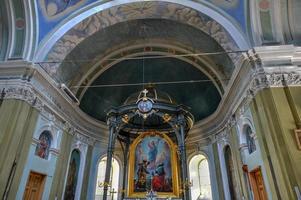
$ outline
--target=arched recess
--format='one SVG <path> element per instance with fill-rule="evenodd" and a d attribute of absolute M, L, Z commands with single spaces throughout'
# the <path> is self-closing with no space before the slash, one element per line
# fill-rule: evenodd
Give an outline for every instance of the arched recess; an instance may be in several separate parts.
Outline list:
<path fill-rule="evenodd" d="M 6 9 L 7 22 L 7 49 L 3 59 L 21 59 L 30 60 L 33 56 L 35 49 L 36 45 L 37 29 L 35 20 L 37 19 L 36 14 L 35 5 L 35 1 L 27 0 L 16 0 L 12 1 L 8 0 L 5 0 L 1 7 L 2 8 Z"/>
<path fill-rule="evenodd" d="M 250 154 L 256 150 L 255 137 L 256 137 L 255 133 L 255 129 L 251 119 L 248 117 L 243 117 L 242 119 L 241 117 L 238 127 L 238 129 L 240 141 L 240 147 L 247 147 Z"/>
<path fill-rule="evenodd" d="M 237 185 L 235 177 L 235 171 L 234 165 L 233 158 L 230 146 L 228 145 L 224 147 L 224 152 L 225 164 L 227 175 L 229 191 L 230 199 L 233 200 L 239 200 L 239 199 L 236 192 L 236 187 Z"/>
<path fill-rule="evenodd" d="M 254 133 L 249 125 L 245 125 L 243 129 L 243 133 L 244 133 L 246 139 L 246 143 L 248 148 L 249 154 L 254 153 L 252 152 L 256 151 L 256 146 L 254 137 L 255 137 Z"/>
<path fill-rule="evenodd" d="M 118 23 L 138 19 L 166 19 L 187 24 L 196 28 L 212 37 L 223 47 L 225 51 L 231 51 L 241 49 L 248 49 L 249 45 L 246 41 L 245 36 L 235 23 L 215 10 L 200 2 L 197 3 L 192 1 L 184 0 L 144 1 L 135 0 L 131 1 L 123 0 L 105 3 L 100 5 L 94 4 L 91 7 L 83 8 L 78 15 L 63 21 L 41 44 L 35 57 L 35 61 L 40 61 L 45 59 L 58 62 L 63 61 L 68 54 L 73 49 L 86 38 L 100 30 Z M 57 66 L 51 65 L 51 70 L 56 70 Z M 231 56 L 234 61 L 237 56 L 233 53 Z"/>
<path fill-rule="evenodd" d="M 120 166 L 116 158 L 113 157 L 112 162 L 111 174 L 111 178 L 110 183 L 105 183 L 104 181 L 105 177 L 105 173 L 107 157 L 105 156 L 99 161 L 97 171 L 97 178 L 95 187 L 95 200 L 102 200 L 103 198 L 103 187 L 105 184 L 109 184 L 109 189 L 108 196 L 110 196 L 110 199 L 118 199 L 118 196 L 120 192 L 119 187 Z"/>
<path fill-rule="evenodd" d="M 76 197 L 76 190 L 78 189 L 77 184 L 78 186 L 79 173 L 80 169 L 81 157 L 80 151 L 78 149 L 74 149 L 71 154 L 71 155 L 68 166 L 68 173 L 65 187 L 64 194 L 64 200 L 75 199 Z"/>
<path fill-rule="evenodd" d="M 42 132 L 39 137 L 39 142 L 36 147 L 35 154 L 36 155 L 43 159 L 49 160 L 48 159 L 50 152 L 51 145 L 53 141 L 52 135 L 50 131 L 46 130 Z"/>
<path fill-rule="evenodd" d="M 8 19 L 7 6 L 5 2 L 1 5 L 0 10 L 0 60 L 4 60 L 6 56 L 8 43 L 9 26 Z"/>
<path fill-rule="evenodd" d="M 190 159 L 189 165 L 189 169 L 190 179 L 192 182 L 191 192 L 191 196 L 192 200 L 211 200 L 212 198 L 212 192 L 210 176 L 209 164 L 208 160 L 206 156 L 202 154 L 198 154 L 194 156 Z"/>

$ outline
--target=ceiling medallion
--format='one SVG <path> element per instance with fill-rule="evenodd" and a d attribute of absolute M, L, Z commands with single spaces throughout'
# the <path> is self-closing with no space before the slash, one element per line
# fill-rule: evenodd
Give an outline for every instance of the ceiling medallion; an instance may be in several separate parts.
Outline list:
<path fill-rule="evenodd" d="M 142 97 L 137 100 L 137 104 L 138 110 L 136 112 L 145 119 L 149 116 L 154 112 L 153 107 L 154 102 L 151 98 L 147 97 L 148 90 L 146 89 L 145 89 L 141 92 L 143 93 L 143 97 Z"/>

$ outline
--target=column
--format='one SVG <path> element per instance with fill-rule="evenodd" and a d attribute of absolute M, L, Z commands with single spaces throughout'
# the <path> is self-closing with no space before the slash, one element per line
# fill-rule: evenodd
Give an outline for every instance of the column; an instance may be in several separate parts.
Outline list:
<path fill-rule="evenodd" d="M 124 151 L 124 163 L 123 168 L 124 166 L 123 175 L 123 182 L 122 191 L 122 195 L 121 196 L 123 200 L 125 196 L 126 186 L 126 182 L 127 178 L 126 180 L 128 169 L 128 157 L 130 142 L 129 138 L 127 138 L 126 145 Z"/>
<path fill-rule="evenodd" d="M 183 195 L 183 199 L 185 200 L 189 200 L 189 188 L 188 181 L 189 183 L 187 164 L 186 152 L 185 141 L 185 127 L 184 129 L 186 122 L 185 124 L 185 119 L 183 115 L 180 115 L 178 122 L 179 132 L 178 131 L 179 137 L 179 149 L 180 153 L 181 165 L 182 171 L 181 169 L 182 179 Z"/>
<path fill-rule="evenodd" d="M 112 159 L 114 151 L 114 149 L 117 133 L 117 124 L 115 116 L 108 119 L 109 129 L 109 140 L 107 152 L 107 156 L 106 169 L 104 185 L 103 200 L 107 200 L 107 196 L 110 179 L 111 171 Z"/>

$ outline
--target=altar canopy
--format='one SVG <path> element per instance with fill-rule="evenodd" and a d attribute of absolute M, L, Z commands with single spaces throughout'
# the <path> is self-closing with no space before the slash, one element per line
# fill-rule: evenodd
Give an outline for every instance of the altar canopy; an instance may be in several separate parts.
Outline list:
<path fill-rule="evenodd" d="M 166 93 L 156 90 L 154 87 L 150 86 L 128 97 L 124 104 L 117 108 L 113 108 L 107 113 L 110 130 L 110 137 L 108 149 L 108 162 L 110 163 L 113 153 L 115 142 L 118 139 L 121 143 L 124 154 L 124 165 L 126 173 L 124 175 L 123 190 L 124 191 L 122 198 L 145 198 L 149 193 L 155 193 L 157 198 L 177 198 L 188 199 L 189 192 L 189 188 L 186 182 L 188 178 L 186 162 L 186 152 L 184 142 L 186 136 L 194 121 L 193 116 L 188 112 L 188 108 L 182 105 L 177 105 L 173 99 Z M 104 181 L 109 182 L 110 178 L 108 173 Z M 110 165 L 106 165 L 106 174 L 110 169 Z M 109 189 L 104 186 L 104 195 Z"/>

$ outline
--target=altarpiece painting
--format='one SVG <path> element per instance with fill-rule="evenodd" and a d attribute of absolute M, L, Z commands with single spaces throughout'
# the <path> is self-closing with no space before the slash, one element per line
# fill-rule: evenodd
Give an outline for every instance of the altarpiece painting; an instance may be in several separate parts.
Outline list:
<path fill-rule="evenodd" d="M 177 165 L 178 167 L 176 156 L 175 145 L 167 135 L 161 133 L 153 132 L 143 133 L 135 140 L 131 146 L 130 150 L 129 179 L 129 196 L 140 196 L 145 195 L 145 193 L 151 190 L 155 191 L 161 196 L 178 196 Z"/>

